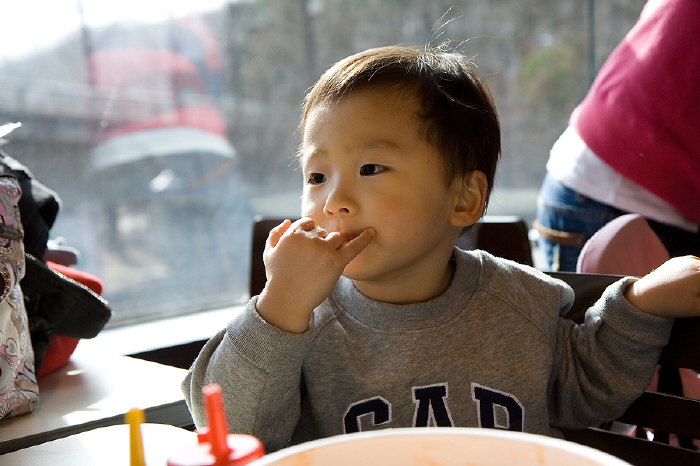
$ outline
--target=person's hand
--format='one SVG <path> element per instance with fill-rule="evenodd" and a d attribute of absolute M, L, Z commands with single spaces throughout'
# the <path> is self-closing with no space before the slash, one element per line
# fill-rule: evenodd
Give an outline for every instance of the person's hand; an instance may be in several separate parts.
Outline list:
<path fill-rule="evenodd" d="M 672 317 L 683 317 L 700 316 L 700 258 L 693 256 L 684 256 L 670 259 L 652 272 L 632 284 L 625 292 L 625 298 L 634 306 L 644 312 L 661 316 Z"/>
<path fill-rule="evenodd" d="M 328 232 L 319 226 L 310 218 L 303 218 L 293 223 L 287 220 L 270 231 L 263 256 L 266 270 L 267 282 L 258 299 L 256 307 L 258 313 L 264 320 L 280 329 L 296 333 L 302 333 L 307 329 L 312 311 L 325 300 L 342 274 L 345 266 L 368 246 L 375 231 L 370 227 L 347 243 L 338 232 Z"/>

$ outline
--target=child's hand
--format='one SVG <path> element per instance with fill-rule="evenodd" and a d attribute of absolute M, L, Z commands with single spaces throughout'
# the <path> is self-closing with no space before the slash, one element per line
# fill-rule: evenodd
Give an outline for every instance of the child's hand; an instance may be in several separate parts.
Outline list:
<path fill-rule="evenodd" d="M 625 293 L 625 297 L 632 305 L 646 313 L 669 317 L 683 317 L 700 316 L 700 258 L 693 256 L 685 256 L 670 259 L 659 267 L 630 286 Z"/>
<path fill-rule="evenodd" d="M 257 301 L 257 311 L 264 320 L 280 329 L 296 333 L 302 333 L 307 329 L 312 311 L 325 300 L 342 274 L 346 265 L 365 249 L 370 242 L 374 233 L 373 228 L 368 228 L 355 238 L 346 243 L 338 232 L 329 233 L 319 226 L 310 218 L 303 218 L 294 223 L 287 220 L 271 230 L 267 240 L 264 254 L 267 282 Z"/>

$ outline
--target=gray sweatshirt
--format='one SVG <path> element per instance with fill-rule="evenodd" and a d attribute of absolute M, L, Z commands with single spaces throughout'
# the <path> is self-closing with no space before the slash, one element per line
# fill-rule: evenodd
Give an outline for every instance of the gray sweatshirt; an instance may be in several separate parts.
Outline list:
<path fill-rule="evenodd" d="M 295 443 L 333 435 L 381 428 L 433 426 L 492 427 L 556 436 L 556 427 L 586 427 L 616 418 L 648 386 L 662 348 L 667 341 L 674 320 L 645 314 L 630 305 L 622 296 L 632 277 L 615 282 L 588 312 L 582 326 L 561 317 L 570 307 L 575 295 L 568 285 L 534 269 L 478 251 L 455 250 L 456 271 L 451 285 L 441 296 L 420 304 L 396 305 L 374 301 L 362 295 L 348 278 L 341 277 L 330 296 L 315 310 L 305 334 L 290 334 L 266 323 L 255 311 L 256 296 L 251 299 L 244 310 L 205 345 L 183 383 L 183 390 L 196 425 L 206 425 L 201 388 L 210 383 L 220 384 L 231 432 L 251 434 L 261 439 L 269 453 Z"/>

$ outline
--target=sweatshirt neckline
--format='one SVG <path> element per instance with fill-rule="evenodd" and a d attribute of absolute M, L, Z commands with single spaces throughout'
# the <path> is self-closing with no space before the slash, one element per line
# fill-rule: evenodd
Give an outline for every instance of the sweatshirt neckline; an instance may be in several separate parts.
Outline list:
<path fill-rule="evenodd" d="M 329 298 L 334 308 L 360 324 L 374 329 L 386 331 L 395 331 L 418 330 L 442 325 L 453 319 L 463 310 L 474 291 L 476 287 L 481 266 L 479 259 L 460 249 L 455 248 L 452 259 L 456 262 L 455 273 L 453 279 L 445 292 L 439 296 L 426 302 L 402 305 L 378 302 L 367 297 L 358 291 L 351 279 L 343 277 L 339 280 Z"/>

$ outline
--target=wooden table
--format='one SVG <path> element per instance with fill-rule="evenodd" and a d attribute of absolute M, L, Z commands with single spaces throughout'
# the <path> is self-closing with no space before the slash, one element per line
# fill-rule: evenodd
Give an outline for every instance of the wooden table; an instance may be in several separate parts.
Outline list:
<path fill-rule="evenodd" d="M 180 388 L 181 382 L 186 374 L 185 370 L 125 356 L 88 355 L 81 353 L 73 356 L 67 365 L 39 380 L 40 399 L 37 407 L 33 413 L 0 421 L 0 454 L 6 453 L 101 427 L 124 423 L 124 414 L 132 408 L 138 408 L 144 411 L 147 422 L 183 427 L 191 425 L 192 421 Z M 0 460 L 0 464 L 6 464 L 4 455 Z"/>

